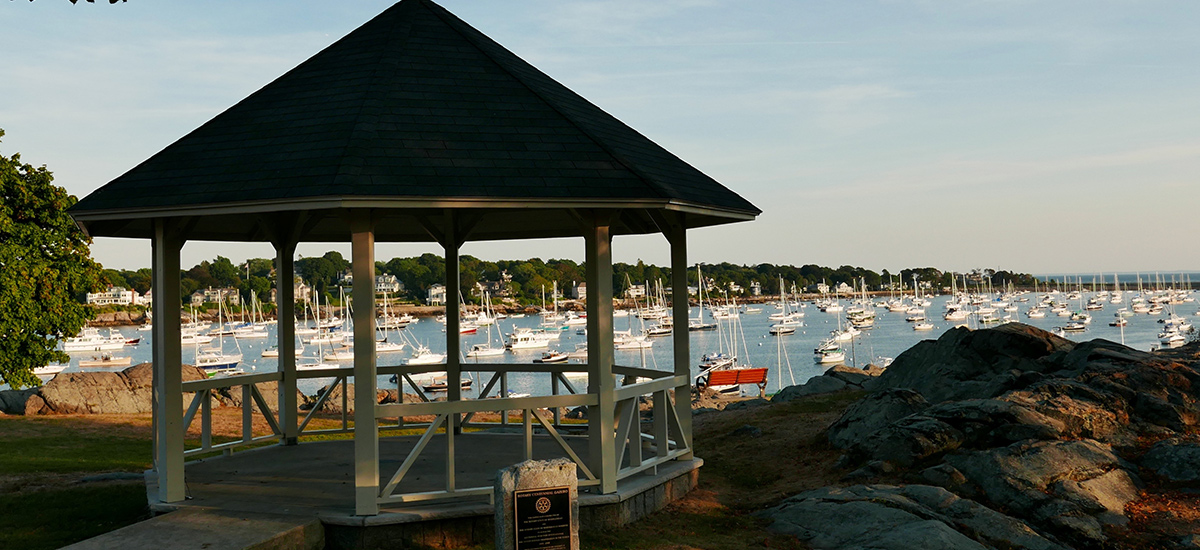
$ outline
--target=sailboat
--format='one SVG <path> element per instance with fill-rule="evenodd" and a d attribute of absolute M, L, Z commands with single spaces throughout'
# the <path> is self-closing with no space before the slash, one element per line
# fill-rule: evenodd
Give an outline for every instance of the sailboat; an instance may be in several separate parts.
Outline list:
<path fill-rule="evenodd" d="M 262 315 L 255 292 L 251 291 L 251 320 L 249 324 L 245 324 L 233 330 L 233 337 L 240 339 L 249 339 L 266 338 L 269 336 L 265 328 L 265 323 L 261 318 Z"/>
<path fill-rule="evenodd" d="M 393 353 L 402 351 L 407 348 L 404 342 L 397 342 L 390 339 L 388 328 L 382 329 L 382 338 L 376 340 L 375 345 L 375 351 L 377 355 L 383 353 Z M 389 304 L 386 293 L 383 304 L 383 319 L 390 319 L 394 320 L 399 318 L 397 318 L 389 314 Z M 407 326 L 407 323 L 401 323 L 392 322 L 388 324 L 393 327 L 400 326 Z"/>
<path fill-rule="evenodd" d="M 314 326 L 309 326 L 308 312 L 310 308 L 310 304 L 305 300 L 303 311 L 304 320 L 302 324 L 293 320 L 295 328 L 294 331 L 296 336 L 305 336 L 317 334 L 319 329 Z"/>
<path fill-rule="evenodd" d="M 476 359 L 484 357 L 493 357 L 505 354 L 505 348 L 501 346 L 492 346 L 492 333 L 495 323 L 486 323 L 485 328 L 487 335 L 487 342 L 482 344 L 474 344 L 469 352 L 467 352 L 466 357 Z M 485 292 L 484 299 L 485 311 L 491 307 L 490 294 Z"/>
<path fill-rule="evenodd" d="M 715 321 L 710 323 L 705 323 L 703 318 L 705 307 L 704 297 L 705 285 L 699 264 L 697 264 L 697 268 L 698 284 L 697 288 L 698 306 L 697 318 L 689 320 L 688 329 L 690 331 L 713 330 L 717 328 L 717 324 Z"/>
<path fill-rule="evenodd" d="M 780 311 L 769 315 L 768 319 L 776 322 L 770 325 L 767 333 L 778 336 L 794 333 L 797 327 L 802 326 L 800 319 L 804 314 L 800 312 L 789 311 L 789 303 L 783 278 L 780 275 Z"/>
<path fill-rule="evenodd" d="M 846 356 L 844 351 L 836 338 L 830 338 L 821 342 L 814 350 L 814 361 L 819 364 L 826 364 L 841 363 L 845 361 Z"/>
<path fill-rule="evenodd" d="M 200 348 L 197 342 L 195 349 L 195 366 L 210 371 L 217 371 L 233 369 L 244 358 L 238 345 L 239 353 L 226 353 L 223 348 L 224 330 L 217 335 L 218 341 L 217 347 L 205 348 Z M 224 303 L 223 296 L 218 291 L 218 326 L 224 327 L 223 315 Z"/>
<path fill-rule="evenodd" d="M 742 349 L 746 349 L 744 333 L 741 329 L 740 320 L 736 317 L 728 319 L 728 330 L 718 329 L 718 337 L 719 347 L 717 353 L 709 353 L 704 356 L 699 366 L 700 373 L 695 380 L 695 386 L 705 386 L 723 394 L 740 394 L 740 385 L 708 385 L 707 381 L 710 373 L 714 371 L 751 368 L 751 365 L 739 361 L 738 352 L 739 336 Z M 728 347 L 728 352 L 724 351 L 726 343 Z"/>

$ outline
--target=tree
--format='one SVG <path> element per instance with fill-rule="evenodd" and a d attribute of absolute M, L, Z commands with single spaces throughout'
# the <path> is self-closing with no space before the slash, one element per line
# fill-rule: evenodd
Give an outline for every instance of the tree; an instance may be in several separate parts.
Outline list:
<path fill-rule="evenodd" d="M 52 184 L 52 174 L 44 166 L 36 168 L 21 162 L 19 153 L 10 157 L 0 156 L 0 301 L 0 379 L 14 388 L 38 385 L 39 381 L 31 370 L 54 361 L 61 362 L 69 360 L 68 356 L 57 349 L 60 338 L 78 333 L 90 317 L 89 309 L 76 298 L 98 287 L 102 268 L 89 257 L 90 240 L 65 212 L 77 199 L 62 188 Z"/>
<path fill-rule="evenodd" d="M 231 260 L 225 257 L 217 256 L 216 260 L 209 265 L 208 270 L 210 274 L 217 282 L 220 287 L 236 287 L 241 282 L 240 275 L 241 271 L 232 264 Z"/>

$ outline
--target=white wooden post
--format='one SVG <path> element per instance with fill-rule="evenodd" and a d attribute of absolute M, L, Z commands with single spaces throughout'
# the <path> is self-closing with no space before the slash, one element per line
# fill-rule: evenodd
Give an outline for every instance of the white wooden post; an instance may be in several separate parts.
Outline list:
<path fill-rule="evenodd" d="M 279 354 L 278 367 L 281 377 L 278 387 L 278 422 L 281 432 L 280 443 L 284 445 L 296 445 L 298 441 L 298 427 L 297 378 L 295 364 L 295 307 L 294 284 L 294 257 L 296 242 L 289 240 L 275 243 L 276 255 L 276 286 L 278 350 Z"/>
<path fill-rule="evenodd" d="M 692 448 L 691 373 L 690 343 L 688 327 L 689 317 L 689 308 L 687 286 L 687 253 L 686 230 L 682 223 L 672 223 L 667 230 L 667 237 L 671 248 L 672 294 L 674 371 L 677 376 L 683 375 L 687 381 L 675 388 L 675 408 L 683 441 L 680 446 L 686 445 L 688 450 L 687 454 L 680 456 L 679 460 L 691 460 L 694 455 Z"/>
<path fill-rule="evenodd" d="M 184 443 L 181 338 L 180 256 L 183 240 L 177 231 L 177 221 L 172 219 L 155 219 L 152 243 L 153 344 L 152 351 L 154 371 L 155 411 L 155 466 L 158 476 L 158 499 L 162 502 L 176 502 L 184 500 L 186 492 L 184 474 Z"/>
<path fill-rule="evenodd" d="M 445 311 L 447 323 L 446 344 L 447 402 L 457 402 L 461 400 L 461 363 L 459 355 L 461 344 L 460 321 L 461 315 L 459 297 L 461 290 L 461 280 L 459 256 L 460 242 L 453 211 L 447 211 L 444 218 L 446 223 L 444 241 L 446 283 L 446 300 Z M 451 421 L 447 423 L 447 430 L 461 433 L 461 417 L 458 413 L 451 415 Z M 448 444 L 454 439 L 447 437 Z M 447 455 L 452 462 L 453 455 Z"/>
<path fill-rule="evenodd" d="M 376 393 L 375 317 L 374 304 L 374 240 L 373 224 L 369 212 L 354 213 L 351 219 L 352 241 L 352 272 L 355 283 L 352 290 L 354 331 L 354 416 L 355 424 L 354 431 L 356 502 L 356 516 L 378 515 L 379 481 L 379 444 L 376 417 L 377 398 Z"/>
<path fill-rule="evenodd" d="M 601 493 L 614 493 L 617 488 L 617 473 L 620 457 L 615 456 L 615 379 L 612 372 L 614 361 L 612 286 L 613 271 L 611 245 L 611 230 L 607 216 L 592 212 L 593 222 L 585 234 L 586 260 L 588 367 L 588 392 L 599 396 L 599 404 L 589 407 L 588 416 L 589 449 L 591 469 L 600 479 Z"/>

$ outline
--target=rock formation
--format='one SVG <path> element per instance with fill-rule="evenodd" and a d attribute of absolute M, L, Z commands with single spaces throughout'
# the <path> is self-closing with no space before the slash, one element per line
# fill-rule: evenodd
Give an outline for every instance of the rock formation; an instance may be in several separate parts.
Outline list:
<path fill-rule="evenodd" d="M 974 499 L 1028 523 L 1049 540 L 1080 547 L 1098 546 L 1108 540 L 1107 529 L 1127 523 L 1125 505 L 1142 497 L 1145 476 L 1183 487 L 1200 488 L 1200 445 L 1190 438 L 1200 420 L 1200 372 L 1194 360 L 1196 344 L 1167 352 L 1145 353 L 1100 339 L 1077 344 L 1030 326 L 1011 324 L 988 330 L 951 329 L 936 341 L 925 341 L 904 352 L 880 377 L 868 385 L 874 393 L 851 406 L 826 432 L 831 445 L 846 451 L 841 463 L 858 479 L 889 471 L 915 483 L 935 484 L 961 497 Z M 1146 449 L 1145 441 L 1160 441 Z"/>
<path fill-rule="evenodd" d="M 153 412 L 151 403 L 153 368 L 151 363 L 142 363 L 117 372 L 76 372 L 59 374 L 42 386 L 23 390 L 0 391 L 0 412 L 7 414 L 136 414 Z M 214 405 L 240 407 L 243 398 L 239 387 L 214 390 Z M 266 404 L 274 410 L 278 408 L 278 390 L 275 381 L 257 384 Z M 183 365 L 183 381 L 206 380 L 207 372 L 190 365 Z M 184 394 L 184 407 L 190 404 L 191 394 Z M 298 402 L 305 403 L 305 397 L 298 393 Z"/>

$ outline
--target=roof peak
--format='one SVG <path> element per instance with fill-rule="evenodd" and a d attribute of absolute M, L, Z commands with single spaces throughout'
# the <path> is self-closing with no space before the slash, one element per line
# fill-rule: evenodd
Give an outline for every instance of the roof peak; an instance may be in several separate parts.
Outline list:
<path fill-rule="evenodd" d="M 307 205 L 322 200 L 364 199 L 488 201 L 561 200 L 577 204 L 609 205 L 623 201 L 677 203 L 715 212 L 734 212 L 739 220 L 758 215 L 759 209 L 545 74 L 431 0 L 403 0 L 79 202 L 71 212 L 84 220 L 92 213 L 143 215 L 206 206 L 259 203 Z"/>

